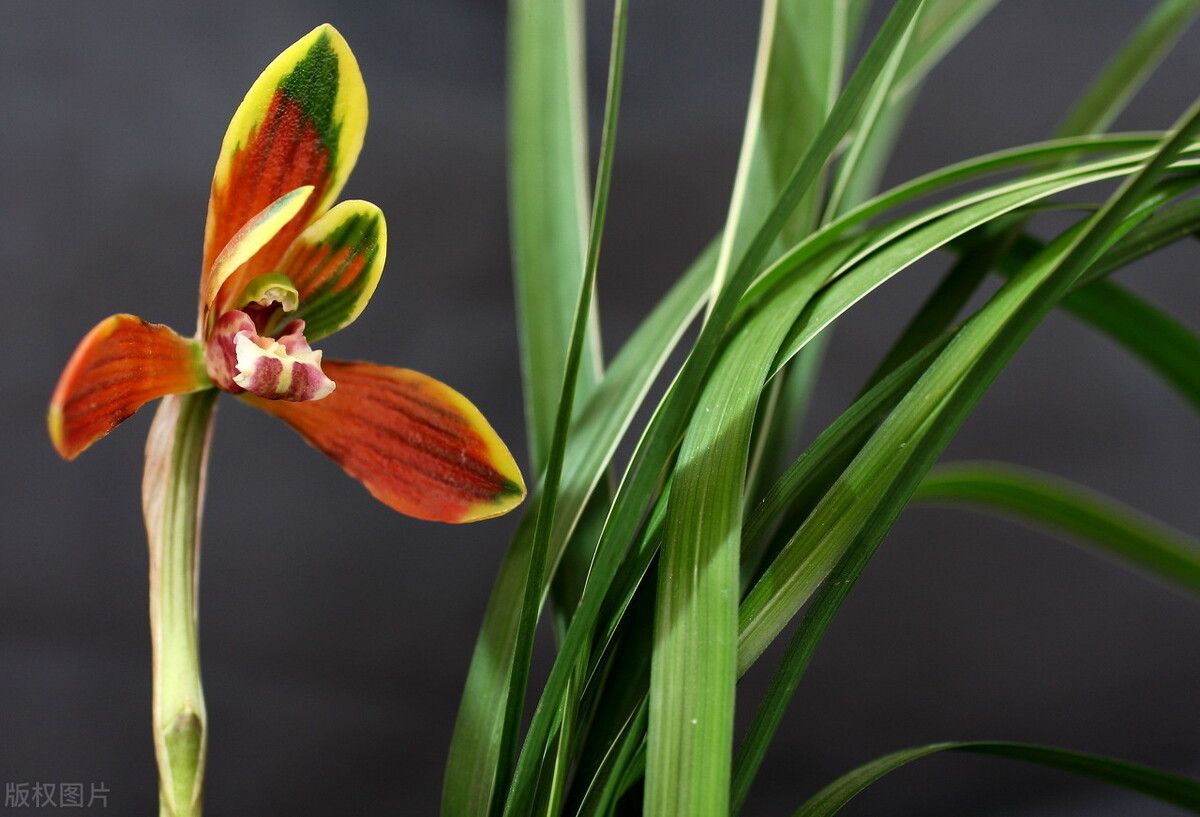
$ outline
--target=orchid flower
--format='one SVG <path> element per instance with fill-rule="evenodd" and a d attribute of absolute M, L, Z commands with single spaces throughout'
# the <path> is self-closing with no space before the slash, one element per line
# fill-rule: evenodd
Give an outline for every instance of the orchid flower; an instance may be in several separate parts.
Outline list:
<path fill-rule="evenodd" d="M 129 314 L 111 315 L 86 335 L 69 361 L 52 396 L 48 419 L 51 440 L 63 458 L 72 459 L 151 400 L 162 397 L 147 442 L 142 497 L 149 549 L 154 735 L 161 817 L 198 817 L 201 811 L 208 728 L 200 675 L 196 596 L 200 521 L 215 396 L 223 390 L 283 420 L 387 505 L 414 517 L 451 522 L 473 521 L 506 513 L 522 501 L 526 489 L 512 455 L 476 408 L 448 386 L 417 372 L 368 363 L 327 360 L 310 344 L 352 323 L 375 291 L 385 260 L 386 228 L 380 209 L 362 200 L 334 203 L 361 149 L 367 117 L 366 93 L 357 64 L 342 36 L 324 24 L 277 56 L 250 89 L 225 134 L 213 179 L 206 226 L 196 334 L 190 339 Z"/>
<path fill-rule="evenodd" d="M 127 314 L 111 315 L 86 335 L 67 365 L 50 402 L 50 438 L 64 459 L 74 458 L 153 398 L 217 388 L 282 419 L 391 508 L 419 518 L 451 522 L 473 521 L 506 513 L 523 499 L 526 489 L 512 456 L 478 410 L 450 387 L 417 372 L 368 363 L 327 360 L 311 344 L 353 322 L 376 289 L 385 259 L 386 231 L 382 212 L 369 202 L 350 200 L 333 205 L 361 149 L 367 117 L 366 92 L 356 61 L 342 37 L 328 24 L 315 29 L 276 58 L 256 81 L 235 114 L 222 142 L 208 206 L 196 336 L 188 340 L 170 329 Z"/>

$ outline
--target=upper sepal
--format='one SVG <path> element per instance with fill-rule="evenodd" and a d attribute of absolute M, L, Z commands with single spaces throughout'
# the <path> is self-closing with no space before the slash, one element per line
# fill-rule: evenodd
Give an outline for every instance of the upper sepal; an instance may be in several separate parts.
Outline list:
<path fill-rule="evenodd" d="M 519 504 L 527 493 L 521 473 L 507 448 L 476 407 L 447 385 L 414 371 L 365 363 L 325 361 L 323 370 L 338 385 L 335 391 L 323 400 L 303 403 L 264 400 L 243 394 L 244 399 L 283 420 L 360 482 L 377 498 L 395 510 L 422 519 L 450 522 L 469 522 L 504 514 Z"/>
<path fill-rule="evenodd" d="M 49 433 L 56 450 L 66 459 L 72 459 L 131 415 L 147 401 L 170 394 L 195 391 L 212 386 L 205 373 L 202 348 L 198 342 L 182 338 L 168 327 L 149 323 L 132 315 L 118 314 L 103 320 L 84 337 L 66 366 L 51 399 L 48 416 Z"/>
<path fill-rule="evenodd" d="M 225 135 L 213 179 L 205 237 L 204 270 L 209 270 L 218 254 L 249 219 L 290 190 L 311 184 L 315 191 L 295 218 L 260 252 L 249 260 L 245 280 L 272 271 L 293 239 L 331 204 L 341 189 L 361 149 L 367 118 L 366 92 L 356 60 L 342 36 L 329 25 L 320 26 L 284 51 L 271 63 L 252 86 L 234 116 Z"/>

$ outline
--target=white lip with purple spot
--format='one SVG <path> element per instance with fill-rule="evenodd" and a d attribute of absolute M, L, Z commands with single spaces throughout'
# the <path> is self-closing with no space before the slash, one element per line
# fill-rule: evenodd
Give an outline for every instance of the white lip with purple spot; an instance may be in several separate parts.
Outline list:
<path fill-rule="evenodd" d="M 303 333 L 304 320 L 293 320 L 284 327 L 278 338 L 260 335 L 254 322 L 246 313 L 239 310 L 230 310 L 218 320 L 208 346 L 207 365 L 210 376 L 219 387 L 234 393 L 247 391 L 265 399 L 297 401 L 320 400 L 334 391 L 336 384 L 324 374 L 321 368 L 322 353 L 310 347 Z"/>

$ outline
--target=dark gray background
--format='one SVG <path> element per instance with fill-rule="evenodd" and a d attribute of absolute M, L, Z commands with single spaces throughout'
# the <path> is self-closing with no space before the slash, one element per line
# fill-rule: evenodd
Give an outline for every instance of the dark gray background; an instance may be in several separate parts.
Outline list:
<path fill-rule="evenodd" d="M 85 330 L 112 312 L 130 312 L 190 332 L 208 186 L 220 136 L 246 88 L 271 57 L 325 19 L 346 35 L 362 65 L 373 106 L 365 150 L 345 194 L 377 202 L 389 216 L 389 268 L 372 305 L 353 328 L 321 345 L 327 354 L 416 367 L 449 382 L 475 400 L 525 463 L 505 221 L 503 76 L 505 7 L 497 0 L 423 2 L 91 3 L 6 3 L 0 33 L 0 102 L 5 189 L 0 205 L 4 363 L 0 574 L 0 782 L 105 782 L 112 814 L 150 814 L 155 807 L 143 536 L 138 495 L 147 410 L 71 465 L 57 460 L 44 434 L 44 408 L 60 368 Z M 210 814 L 434 814 L 455 710 L 487 591 L 516 517 L 463 528 L 418 523 L 389 512 L 281 425 L 232 401 L 221 401 L 209 486 L 201 598 L 204 672 L 212 734 L 207 803 Z M 917 508 L 904 515 L 820 651 L 747 811 L 783 815 L 830 778 L 882 753 L 931 740 L 997 738 L 1056 744 L 1200 774 L 1200 619 L 1195 602 L 1054 539 L 964 512 Z M 626 99 L 600 287 L 607 342 L 613 349 L 721 223 L 735 162 L 757 28 L 757 3 L 708 0 L 633 2 Z M 1196 419 L 1177 397 L 1103 339 L 1057 315 L 1036 336 L 991 391 L 952 448 L 953 457 L 995 457 L 1045 468 L 1111 493 L 1186 530 L 1200 531 Z M 970 155 L 1041 138 L 1149 4 L 1132 0 L 1015 0 L 1002 4 L 932 78 L 888 177 L 892 182 Z M 861 815 L 1159 815 L 1174 811 L 1094 784 L 989 758 L 931 758 L 879 786 L 845 813 Z M 838 327 L 817 399 L 816 421 L 835 417 L 937 273 L 931 268 L 903 276 L 863 303 Z M 1200 38 L 1193 31 L 1118 125 L 1124 128 L 1166 128 L 1200 90 Z M 1122 277 L 1193 325 L 1197 323 L 1197 252 L 1190 247 L 1165 252 Z M 607 8 L 594 3 L 592 91 L 598 98 Z"/>

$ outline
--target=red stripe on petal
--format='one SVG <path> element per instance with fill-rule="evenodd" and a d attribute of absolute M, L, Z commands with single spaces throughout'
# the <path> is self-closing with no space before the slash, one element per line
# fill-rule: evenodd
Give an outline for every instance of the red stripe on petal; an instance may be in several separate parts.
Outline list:
<path fill-rule="evenodd" d="M 198 343 L 181 337 L 168 327 L 149 323 L 134 315 L 114 315 L 101 322 L 82 340 L 63 372 L 51 400 L 48 421 L 52 442 L 63 458 L 72 459 L 131 415 L 145 402 L 168 394 L 192 392 L 212 385 L 204 375 Z"/>
<path fill-rule="evenodd" d="M 323 145 L 316 127 L 304 117 L 300 107 L 279 92 L 271 104 L 276 113 L 268 115 L 263 128 L 252 133 L 250 145 L 235 155 L 227 185 L 219 190 L 215 183 L 212 194 L 213 224 L 206 252 L 205 271 L 210 275 L 216 255 L 247 221 L 287 192 L 311 184 L 315 189 L 299 212 L 269 241 L 221 286 L 216 305 L 216 312 L 241 305 L 229 303 L 253 278 L 275 270 L 287 249 L 306 226 L 310 224 L 326 205 L 324 200 L 332 181 L 329 169 L 329 149 Z"/>
<path fill-rule="evenodd" d="M 526 493 L 522 477 L 508 450 L 478 410 L 460 394 L 436 380 L 413 371 L 364 363 L 325 361 L 323 370 L 336 384 L 336 390 L 323 400 L 301 403 L 269 401 L 247 396 L 248 401 L 285 421 L 315 447 L 329 456 L 389 507 L 417 518 L 449 522 L 467 522 L 503 514 L 518 505 Z"/>
<path fill-rule="evenodd" d="M 227 178 L 214 179 L 205 263 L 206 270 L 229 240 L 250 218 L 288 191 L 308 184 L 316 187 L 309 208 L 315 208 L 321 203 L 329 184 L 328 149 L 320 144 L 320 136 L 312 123 L 305 119 L 300 105 L 277 91 L 262 122 L 252 131 L 246 144 L 238 148 L 232 158 Z M 264 265 L 274 264 L 298 232 L 312 220 L 310 212 L 296 217 L 291 233 L 273 259 L 262 261 Z"/>

